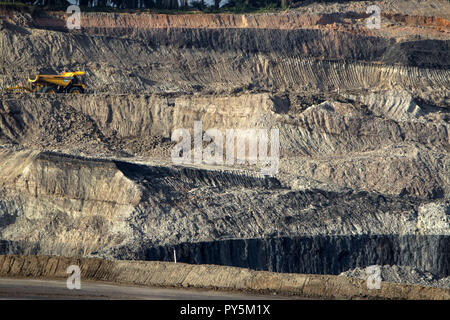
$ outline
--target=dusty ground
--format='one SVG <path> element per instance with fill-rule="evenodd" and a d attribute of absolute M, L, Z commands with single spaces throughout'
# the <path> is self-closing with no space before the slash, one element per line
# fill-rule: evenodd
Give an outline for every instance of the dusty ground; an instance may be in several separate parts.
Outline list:
<path fill-rule="evenodd" d="M 272 295 L 257 295 L 233 293 L 226 293 L 219 291 L 196 290 L 167 288 L 162 288 L 143 286 L 120 285 L 112 283 L 106 283 L 103 281 L 83 281 L 80 290 L 71 290 L 67 289 L 66 280 L 36 280 L 12 278 L 8 279 L 1 278 L 0 281 L 0 300 L 20 299 L 31 300 L 40 300 L 44 299 L 57 300 L 87 299 L 92 300 L 196 300 L 253 300 L 262 299 L 266 300 L 281 299 L 288 299 Z"/>
<path fill-rule="evenodd" d="M 26 14 L 0 9 L 0 87 L 11 86 L 37 72 L 86 71 L 87 94 L 75 97 L 66 95 L 49 96 L 24 93 L 1 93 L 0 103 L 0 252 L 8 253 L 47 254 L 69 256 L 96 256 L 112 259 L 171 259 L 172 245 L 180 251 L 179 261 L 236 265 L 274 271 L 336 273 L 370 264 L 404 265 L 445 279 L 450 271 L 448 247 L 450 178 L 449 135 L 449 70 L 450 6 L 447 0 L 424 1 L 374 1 L 381 9 L 381 29 L 366 28 L 368 2 L 350 2 L 339 4 L 308 4 L 283 13 L 250 15 L 184 15 L 82 14 L 82 30 L 67 31 L 63 13 Z M 170 157 L 174 143 L 170 137 L 176 128 L 193 129 L 194 121 L 202 120 L 203 129 L 254 128 L 279 128 L 280 138 L 280 163 L 276 177 L 261 176 L 259 167 L 247 163 L 239 166 L 207 165 L 174 166 Z M 303 243 L 304 237 L 313 237 L 311 247 Z"/>
<path fill-rule="evenodd" d="M 241 268 L 212 265 L 206 265 L 198 266 L 180 263 L 141 261 L 111 261 L 99 259 L 73 258 L 42 256 L 32 256 L 0 255 L 0 277 L 18 280 L 16 286 L 20 287 L 24 277 L 42 280 L 42 281 L 67 279 L 66 268 L 71 265 L 79 265 L 81 272 L 81 287 L 87 284 L 88 292 L 73 290 L 81 295 L 86 294 L 95 289 L 95 283 L 101 281 L 106 284 L 116 286 L 103 292 L 107 293 L 125 293 L 129 285 L 151 287 L 155 294 L 161 293 L 189 297 L 189 289 L 192 296 L 204 294 L 204 290 L 225 292 L 210 293 L 219 299 L 225 295 L 230 298 L 234 295 L 236 299 L 245 298 L 250 299 L 256 295 L 263 299 L 269 296 L 273 298 L 316 299 L 419 299 L 448 300 L 450 296 L 450 290 L 446 289 L 425 287 L 414 285 L 398 284 L 382 281 L 379 289 L 368 289 L 366 281 L 342 276 L 294 274 L 286 274 L 252 270 Z M 57 288 L 49 282 L 43 284 L 54 288 L 54 293 L 64 294 L 67 289 Z M 130 295 L 138 293 L 145 294 L 146 290 L 135 289 L 130 291 Z M 161 290 L 161 288 L 177 288 L 181 291 Z M 7 286 L 7 290 L 14 291 L 14 286 Z M 147 291 L 147 296 L 153 294 Z"/>

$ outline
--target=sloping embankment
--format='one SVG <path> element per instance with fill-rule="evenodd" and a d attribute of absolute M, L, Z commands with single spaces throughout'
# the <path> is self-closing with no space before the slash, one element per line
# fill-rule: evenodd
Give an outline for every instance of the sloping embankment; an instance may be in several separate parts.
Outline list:
<path fill-rule="evenodd" d="M 0 258 L 0 277 L 51 278 L 65 279 L 69 276 L 66 272 L 67 267 L 71 265 L 78 265 L 81 270 L 81 280 L 107 281 L 123 284 L 132 284 L 148 286 L 181 287 L 187 287 L 222 290 L 234 290 L 255 293 L 275 293 L 285 295 L 297 295 L 305 297 L 333 299 L 356 299 L 360 298 L 377 299 L 450 299 L 450 290 L 397 284 L 382 282 L 379 290 L 368 290 L 366 281 L 339 276 L 322 275 L 284 274 L 256 271 L 241 268 L 210 265 L 203 265 L 199 266 L 179 263 L 134 261 L 112 261 L 97 259 L 83 259 L 43 256 L 30 256 L 4 255 Z"/>
<path fill-rule="evenodd" d="M 234 90 L 281 91 L 293 92 L 312 90 L 327 91 L 338 90 L 358 90 L 362 88 L 387 89 L 405 89 L 435 103 L 444 104 L 443 100 L 431 98 L 437 94 L 444 94 L 449 85 L 449 41 L 442 35 L 433 39 L 413 39 L 405 40 L 373 34 L 351 30 L 336 30 L 313 23 L 306 29 L 283 30 L 282 25 L 302 26 L 301 19 L 313 19 L 309 16 L 294 15 L 250 16 L 226 16 L 232 21 L 245 19 L 256 23 L 226 28 L 225 18 L 209 15 L 171 16 L 89 14 L 82 17 L 82 32 L 68 32 L 63 28 L 50 30 L 52 18 L 44 23 L 37 18 L 28 17 L 30 23 L 21 23 L 15 20 L 26 19 L 20 15 L 7 14 L 0 12 L 0 44 L 0 86 L 11 86 L 23 80 L 28 73 L 52 73 L 75 67 L 86 72 L 86 82 L 89 90 L 100 92 L 130 93 L 155 92 L 223 92 L 228 93 Z M 333 20 L 322 16 L 327 26 Z M 275 19 L 276 23 L 264 23 L 268 19 Z M 64 27 L 64 18 L 58 20 Z"/>

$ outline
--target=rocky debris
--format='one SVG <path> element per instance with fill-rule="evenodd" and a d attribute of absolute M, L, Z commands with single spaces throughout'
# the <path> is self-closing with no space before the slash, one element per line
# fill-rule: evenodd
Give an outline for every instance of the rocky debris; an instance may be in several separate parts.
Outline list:
<path fill-rule="evenodd" d="M 398 283 L 411 284 L 429 287 L 443 288 L 450 289 L 450 277 L 446 277 L 440 278 L 432 273 L 408 266 L 390 265 L 382 265 L 384 266 L 379 266 L 381 271 L 381 280 L 393 283 Z M 340 276 L 344 276 L 366 280 L 369 275 L 374 272 L 365 268 L 357 268 L 340 273 Z"/>
<path fill-rule="evenodd" d="M 419 16 L 432 18 L 437 17 L 448 19 L 450 18 L 449 7 L 450 6 L 446 0 L 399 0 L 395 1 L 383 0 L 378 0 L 376 1 L 358 1 L 338 2 L 328 3 L 313 1 L 303 2 L 299 3 L 295 11 L 305 14 L 335 13 L 349 13 L 356 12 L 361 13 L 365 12 L 368 6 L 375 4 L 382 8 L 382 12 L 387 12 L 394 13 L 399 16 L 408 16 L 413 20 Z"/>
<path fill-rule="evenodd" d="M 418 105 L 414 99 L 408 92 L 404 91 L 397 92 L 393 91 L 394 92 L 373 93 L 366 96 L 349 96 L 349 98 L 360 102 L 369 107 L 367 108 L 377 116 L 381 116 L 398 121 L 413 120 L 418 118 L 424 115 L 424 110 Z"/>
<path fill-rule="evenodd" d="M 425 204 L 419 207 L 418 214 L 417 229 L 418 227 L 419 232 L 439 234 L 443 234 L 450 235 L 450 207 L 443 204 L 433 203 Z"/>

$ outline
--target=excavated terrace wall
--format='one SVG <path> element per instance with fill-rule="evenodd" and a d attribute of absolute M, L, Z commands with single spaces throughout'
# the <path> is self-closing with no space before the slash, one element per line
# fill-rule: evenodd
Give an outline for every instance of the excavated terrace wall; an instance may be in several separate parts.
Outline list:
<path fill-rule="evenodd" d="M 380 290 L 368 290 L 366 281 L 344 277 L 294 274 L 284 274 L 256 271 L 238 268 L 208 265 L 198 266 L 181 263 L 131 261 L 112 261 L 97 259 L 82 259 L 46 256 L 33 256 L 1 255 L 0 260 L 0 275 L 4 277 L 28 277 L 49 279 L 67 279 L 66 269 L 70 265 L 80 265 L 82 280 L 107 281 L 122 284 L 134 284 L 147 286 L 170 287 L 189 287 L 207 289 L 229 290 L 256 293 L 267 293 L 326 299 L 416 299 L 439 299 L 448 300 L 450 296 L 449 289 L 430 288 L 382 282 Z"/>
<path fill-rule="evenodd" d="M 2 44 L 0 78 L 0 85 L 5 86 L 14 84 L 33 72 L 60 72 L 72 66 L 87 72 L 87 83 L 90 90 L 106 92 L 231 92 L 235 90 L 279 91 L 323 90 L 328 91 L 366 88 L 383 89 L 406 89 L 422 98 L 443 104 L 442 100 L 435 101 L 434 97 L 450 86 L 450 75 L 448 70 L 449 52 L 449 41 L 432 39 L 403 41 L 355 32 L 317 29 L 288 30 L 240 28 L 231 29 L 177 28 L 126 29 L 118 28 L 109 28 L 80 33 L 59 32 L 18 26 L 5 25 L 0 37 Z"/>
<path fill-rule="evenodd" d="M 177 261 L 194 264 L 213 264 L 234 266 L 259 270 L 288 273 L 323 274 L 338 274 L 350 269 L 372 265 L 395 265 L 413 266 L 421 270 L 428 270 L 439 277 L 446 277 L 450 275 L 450 237 L 443 235 L 388 235 L 318 236 L 308 237 L 222 240 L 213 242 L 187 243 L 167 247 L 156 247 L 145 250 L 144 260 L 173 261 L 173 249 L 176 249 Z"/>
<path fill-rule="evenodd" d="M 79 153 L 78 149 L 90 145 L 98 150 L 103 150 L 116 140 L 136 139 L 143 141 L 140 150 L 151 150 L 150 138 L 170 140 L 174 129 L 183 128 L 192 131 L 196 120 L 202 121 L 203 130 L 214 128 L 221 130 L 232 128 L 280 128 L 280 169 L 290 174 L 295 169 L 297 175 L 352 188 L 377 191 L 389 194 L 404 195 L 408 194 L 433 199 L 447 197 L 450 191 L 448 150 L 450 138 L 448 124 L 444 119 L 428 118 L 433 114 L 417 105 L 409 94 L 390 92 L 374 99 L 374 95 L 360 96 L 346 102 L 325 102 L 308 108 L 302 112 L 295 111 L 295 106 L 289 97 L 266 94 L 245 94 L 230 96 L 198 96 L 182 95 L 174 96 L 148 95 L 85 95 L 68 99 L 64 97 L 52 98 L 25 95 L 20 99 L 13 95 L 0 101 L 1 124 L 0 139 L 6 142 L 17 143 L 33 148 L 54 142 L 64 147 L 70 146 L 75 154 Z M 170 148 L 174 145 L 168 145 L 168 150 L 163 156 L 167 163 L 171 161 Z M 367 101 L 367 105 L 352 105 L 352 101 Z"/>
<path fill-rule="evenodd" d="M 439 276 L 448 276 L 448 206 L 448 202 L 426 204 L 418 200 L 385 196 L 373 193 L 344 191 L 334 192 L 315 190 L 295 191 L 278 180 L 238 171 L 216 171 L 192 168 L 142 165 L 119 161 L 95 160 L 50 153 L 25 152 L 2 152 L 1 173 L 8 178 L 0 190 L 1 249 L 1 253 L 52 254 L 67 256 L 95 256 L 118 259 L 169 260 L 172 256 L 172 248 L 176 248 L 180 261 L 192 263 L 209 263 L 230 265 L 282 272 L 337 273 L 358 266 L 373 264 L 393 264 L 406 265 L 429 271 Z M 23 164 L 20 168 L 10 165 L 21 159 Z"/>

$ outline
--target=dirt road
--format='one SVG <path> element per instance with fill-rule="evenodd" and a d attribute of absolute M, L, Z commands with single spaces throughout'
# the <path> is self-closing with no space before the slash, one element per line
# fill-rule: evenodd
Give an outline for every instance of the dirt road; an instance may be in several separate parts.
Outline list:
<path fill-rule="evenodd" d="M 213 291 L 185 289 L 173 289 L 126 286 L 122 286 L 100 282 L 86 281 L 82 281 L 80 290 L 73 289 L 71 290 L 66 287 L 66 282 L 61 280 L 41 280 L 19 279 L 12 279 L 0 278 L 0 300 L 7 299 L 123 299 L 132 300 L 136 299 L 143 300 L 202 300 L 206 299 L 223 300 L 242 300 L 265 299 L 280 299 L 283 297 L 272 296 L 250 295 L 227 293 Z"/>

